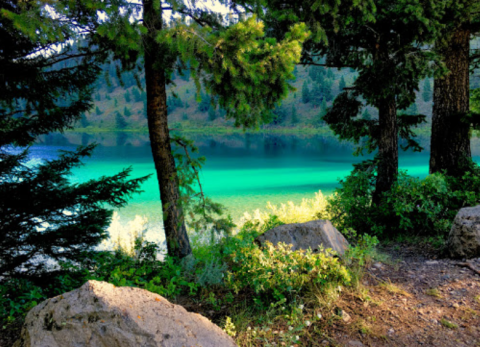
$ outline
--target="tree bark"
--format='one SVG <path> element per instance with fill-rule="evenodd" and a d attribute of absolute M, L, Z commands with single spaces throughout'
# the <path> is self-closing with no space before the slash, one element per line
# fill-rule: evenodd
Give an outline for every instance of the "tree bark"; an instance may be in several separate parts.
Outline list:
<path fill-rule="evenodd" d="M 462 117 L 469 111 L 469 64 L 470 34 L 469 30 L 460 27 L 450 38 L 446 47 L 441 51 L 445 64 L 449 71 L 447 75 L 440 78 L 436 78 L 434 82 L 434 92 L 433 101 L 431 145 L 430 166 L 430 173 L 440 172 L 444 170 L 450 175 L 460 176 L 464 173 L 465 167 L 463 160 L 471 158 L 470 135 L 470 123 L 462 121 Z"/>
<path fill-rule="evenodd" d="M 378 160 L 376 187 L 373 196 L 373 203 L 377 204 L 381 203 L 382 194 L 390 190 L 397 177 L 398 171 L 398 130 L 396 104 L 395 99 L 393 98 L 384 101 L 379 107 L 379 123 L 380 131 L 378 143 Z"/>
<path fill-rule="evenodd" d="M 168 125 L 166 99 L 166 86 L 165 71 L 160 64 L 162 52 L 162 47 L 156 42 L 155 38 L 162 29 L 162 15 L 161 10 L 154 7 L 154 0 L 143 0 L 143 10 L 144 24 L 148 31 L 143 37 L 145 52 L 145 70 L 147 97 L 147 113 L 149 133 L 152 152 L 156 170 L 162 204 L 165 235 L 169 255 L 182 258 L 192 253 L 185 225 L 183 210 L 180 205 L 180 198 L 177 173 L 174 158 L 172 152 Z"/>

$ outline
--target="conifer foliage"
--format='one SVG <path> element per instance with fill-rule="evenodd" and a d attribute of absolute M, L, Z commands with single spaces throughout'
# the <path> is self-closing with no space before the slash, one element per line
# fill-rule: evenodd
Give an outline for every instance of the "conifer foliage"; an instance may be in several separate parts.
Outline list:
<path fill-rule="evenodd" d="M 182 186 L 184 174 L 179 175 L 172 144 L 173 138 L 169 130 L 166 86 L 172 82 L 171 78 L 174 71 L 194 79 L 200 94 L 202 87 L 211 97 L 211 102 L 225 111 L 225 118 L 234 118 L 236 126 L 255 127 L 273 118 L 271 111 L 292 88 L 288 82 L 293 79 L 294 65 L 300 61 L 301 45 L 308 35 L 304 24 L 293 25 L 282 41 L 265 37 L 264 24 L 254 16 L 243 21 L 226 21 L 223 17 L 197 2 L 144 0 L 140 3 L 116 1 L 112 7 L 104 7 L 108 17 L 99 29 L 96 43 L 101 47 L 119 55 L 124 54 L 123 60 L 129 61 L 132 49 L 143 55 L 147 97 L 146 107 L 151 147 L 159 185 L 163 211 L 164 227 L 169 255 L 181 258 L 190 254 L 191 250 L 185 224 L 186 206 L 192 199 L 181 192 L 190 192 L 190 187 Z M 207 209 L 202 193 L 193 195 L 200 198 L 202 209 Z M 123 40 L 118 39 L 119 31 L 125 36 Z M 220 211 L 212 206 L 211 211 Z M 183 140 L 175 143 L 187 143 Z"/>
<path fill-rule="evenodd" d="M 433 54 L 423 49 L 421 44 L 432 43 L 438 30 L 443 9 L 443 3 L 405 0 L 392 1 L 388 0 L 360 1 L 350 5 L 346 2 L 337 8 L 333 5 L 324 7 L 320 1 L 302 1 L 301 6 L 284 6 L 283 1 L 271 0 L 269 4 L 271 25 L 278 28 L 297 20 L 307 22 L 314 35 L 305 44 L 301 62 L 319 65 L 318 57 L 326 55 L 325 65 L 333 67 L 349 67 L 357 70 L 359 74 L 353 85 L 338 96 L 324 119 L 340 137 L 358 142 L 364 136 L 368 136 L 367 147 L 370 151 L 378 149 L 374 167 L 377 173 L 376 182 L 375 202 L 379 202 L 382 194 L 390 189 L 398 174 L 398 137 L 405 138 L 409 147 L 420 148 L 412 138 L 413 132 L 408 128 L 423 121 L 424 117 L 420 115 L 397 117 L 397 110 L 407 108 L 414 100 L 419 81 L 427 75 Z M 358 119 L 359 112 L 365 105 L 360 99 L 379 110 L 379 117 L 375 120 Z M 327 8 L 336 10 L 325 14 Z M 328 45 L 324 42 L 328 37 Z"/>
<path fill-rule="evenodd" d="M 98 76 L 100 62 L 106 57 L 102 52 L 91 49 L 79 42 L 75 45 L 69 44 L 69 40 L 75 40 L 80 29 L 95 29 L 97 16 L 95 6 L 89 9 L 78 2 L 60 1 L 53 3 L 49 1 L 24 2 L 1 0 L 0 5 L 0 117 L 0 253 L 0 276 L 8 277 L 17 276 L 26 277 L 45 269 L 46 259 L 78 261 L 106 236 L 106 228 L 110 221 L 111 212 L 106 207 L 122 207 L 130 195 L 138 190 L 143 179 L 127 180 L 130 170 L 125 170 L 114 176 L 104 177 L 81 184 L 72 184 L 67 180 L 72 168 L 79 166 L 83 157 L 91 155 L 94 146 L 81 147 L 77 152 L 64 152 L 58 158 L 35 165 L 29 161 L 28 150 L 21 148 L 33 143 L 39 135 L 72 127 L 92 105 L 92 84 Z M 63 45 L 59 52 L 58 45 Z"/>

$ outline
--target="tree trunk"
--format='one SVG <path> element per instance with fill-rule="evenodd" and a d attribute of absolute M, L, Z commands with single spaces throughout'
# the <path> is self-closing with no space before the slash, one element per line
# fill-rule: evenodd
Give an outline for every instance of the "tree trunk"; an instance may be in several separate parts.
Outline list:
<path fill-rule="evenodd" d="M 398 171 L 398 132 L 396 104 L 395 99 L 391 99 L 389 100 L 385 100 L 379 107 L 379 118 L 380 136 L 378 142 L 378 157 L 377 178 L 375 191 L 373 195 L 373 203 L 377 204 L 381 203 L 381 198 L 382 194 L 390 190 L 397 177 Z"/>
<path fill-rule="evenodd" d="M 143 37 L 145 52 L 145 70 L 147 97 L 147 113 L 149 132 L 152 152 L 156 170 L 162 204 L 164 227 L 168 251 L 168 255 L 182 258 L 192 253 L 185 225 L 183 212 L 181 207 L 177 173 L 173 156 L 167 118 L 165 70 L 161 67 L 159 62 L 162 54 L 162 48 L 154 39 L 162 28 L 162 18 L 161 9 L 154 9 L 154 0 L 143 0 L 143 10 L 144 24 L 148 31 Z"/>
<path fill-rule="evenodd" d="M 470 123 L 462 121 L 462 117 L 469 111 L 469 65 L 470 31 L 459 27 L 450 39 L 446 47 L 442 51 L 445 64 L 449 71 L 448 75 L 435 79 L 434 86 L 431 144 L 430 173 L 439 172 L 445 170 L 449 175 L 460 176 L 464 173 L 465 168 L 463 160 L 471 158 L 470 137 Z"/>

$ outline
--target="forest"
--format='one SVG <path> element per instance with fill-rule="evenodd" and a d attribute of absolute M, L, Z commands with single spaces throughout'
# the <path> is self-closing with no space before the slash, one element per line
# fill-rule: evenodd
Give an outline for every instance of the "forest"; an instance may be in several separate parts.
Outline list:
<path fill-rule="evenodd" d="M 480 344 L 480 172 L 477 151 L 480 123 L 480 2 L 473 0 L 302 0 L 294 2 L 275 0 L 203 1 L 161 0 L 0 0 L 0 347 L 47 346 L 188 346 L 475 346 Z M 258 160 L 272 166 L 241 184 L 254 186 L 266 209 L 254 209 L 253 197 L 243 203 L 241 217 L 226 203 L 246 196 L 226 167 L 235 163 L 241 176 L 253 175 Z M 265 157 L 255 158 L 221 152 L 213 134 L 223 134 L 225 144 L 244 139 L 246 148 L 256 147 L 260 134 Z M 309 196 L 279 204 L 267 202 L 274 186 L 288 199 L 283 171 L 297 196 L 314 187 Z M 117 171 L 108 148 L 91 140 L 112 134 L 123 169 Z M 48 143 L 56 135 L 65 139 L 72 134 L 81 138 L 78 148 Z M 209 194 L 215 185 L 235 186 L 236 190 L 219 201 Z M 329 169 L 337 175 L 331 190 L 318 191 Z M 135 219 L 120 227 L 119 215 L 135 204 Z M 415 157 L 425 171 L 406 170 L 402 160 Z M 269 139 L 268 134 L 287 134 L 292 148 L 287 157 L 281 138 Z M 210 153 L 218 153 L 212 172 L 202 142 L 209 142 Z M 300 156 L 314 163 L 329 150 L 329 158 L 322 165 L 301 163 Z M 348 173 L 332 171 L 344 162 L 348 151 Z M 156 206 L 140 197 L 154 194 Z M 148 221 L 146 210 L 156 218 Z M 313 148 L 318 139 L 322 150 Z"/>

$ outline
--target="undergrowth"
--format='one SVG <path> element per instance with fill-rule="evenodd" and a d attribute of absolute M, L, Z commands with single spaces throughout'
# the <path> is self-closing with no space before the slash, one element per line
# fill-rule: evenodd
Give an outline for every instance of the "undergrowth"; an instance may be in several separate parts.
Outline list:
<path fill-rule="evenodd" d="M 194 242 L 192 255 L 181 260 L 162 255 L 162 248 L 156 243 L 145 240 L 141 231 L 135 229 L 136 237 L 134 244 L 117 239 L 113 243 L 114 249 L 100 251 L 75 264 L 65 264 L 54 274 L 43 277 L 11 281 L 0 285 L 0 316 L 3 330 L 7 330 L 16 321 L 22 320 L 29 309 L 45 299 L 77 288 L 89 279 L 109 282 L 117 286 L 135 286 L 161 295 L 174 302 L 189 302 L 203 311 L 215 312 L 213 321 L 221 326 L 243 346 L 270 346 L 282 344 L 292 345 L 308 338 L 314 332 L 313 323 L 322 321 L 322 315 L 328 315 L 341 291 L 354 291 L 359 285 L 365 264 L 369 262 L 377 242 L 375 238 L 361 236 L 355 246 L 348 250 L 344 257 L 335 257 L 330 249 L 316 254 L 308 250 L 293 251 L 289 245 L 282 244 L 275 247 L 271 244 L 261 247 L 253 242 L 256 236 L 277 225 L 284 224 L 278 216 L 271 216 L 261 222 L 251 221 L 244 223 L 237 235 L 220 238 L 214 243 Z"/>

